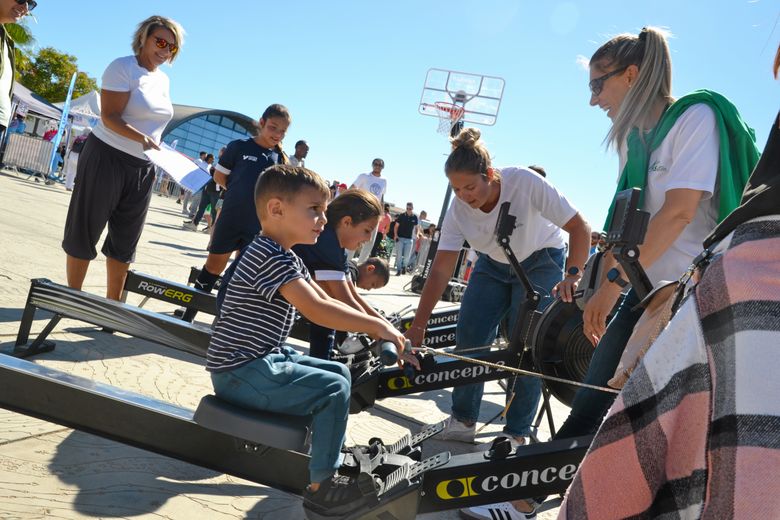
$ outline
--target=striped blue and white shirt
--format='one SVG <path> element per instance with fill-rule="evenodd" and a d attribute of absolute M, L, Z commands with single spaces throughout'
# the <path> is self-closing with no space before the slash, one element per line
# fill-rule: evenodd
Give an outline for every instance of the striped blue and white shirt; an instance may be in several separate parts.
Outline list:
<path fill-rule="evenodd" d="M 294 319 L 295 309 L 278 291 L 282 286 L 300 277 L 309 282 L 310 275 L 300 258 L 291 251 L 285 251 L 276 241 L 264 236 L 257 236 L 244 252 L 229 283 L 218 321 L 215 328 L 207 354 L 207 370 L 217 372 L 233 369 L 272 352 L 281 352 L 281 348 L 288 336 Z"/>

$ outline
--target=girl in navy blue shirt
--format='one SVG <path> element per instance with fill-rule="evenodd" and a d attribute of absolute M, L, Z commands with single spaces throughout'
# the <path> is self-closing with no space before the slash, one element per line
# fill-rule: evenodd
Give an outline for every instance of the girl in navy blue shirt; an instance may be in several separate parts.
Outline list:
<path fill-rule="evenodd" d="M 287 158 L 280 145 L 291 122 L 291 116 L 285 106 L 274 103 L 265 110 L 258 124 L 259 134 L 251 139 L 233 141 L 229 143 L 215 168 L 214 181 L 226 188 L 222 209 L 214 227 L 207 260 L 195 282 L 195 288 L 206 291 L 211 291 L 234 251 L 241 250 L 251 243 L 260 230 L 261 226 L 255 210 L 254 193 L 255 184 L 261 173 L 270 166 L 288 163 Z M 187 321 L 193 321 L 197 311 L 189 308 L 182 318 Z"/>
<path fill-rule="evenodd" d="M 316 282 L 329 296 L 371 316 L 385 319 L 358 294 L 349 274 L 349 267 L 346 250 L 354 250 L 370 240 L 382 213 L 382 208 L 377 198 L 366 190 L 350 189 L 341 194 L 328 205 L 327 212 L 327 223 L 317 242 L 312 245 L 297 245 L 292 249 L 301 258 Z M 333 344 L 335 331 L 312 323 L 310 329 L 310 356 L 327 360 Z"/>

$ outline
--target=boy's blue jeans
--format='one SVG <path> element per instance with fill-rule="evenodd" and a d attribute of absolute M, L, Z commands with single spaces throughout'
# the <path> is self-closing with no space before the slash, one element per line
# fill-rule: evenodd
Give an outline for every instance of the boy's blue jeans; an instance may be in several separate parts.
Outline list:
<path fill-rule="evenodd" d="M 351 381 L 350 373 L 344 364 L 299 355 L 290 347 L 283 347 L 283 353 L 272 353 L 234 369 L 222 372 L 212 372 L 211 377 L 216 395 L 223 400 L 245 408 L 276 412 L 292 415 L 313 415 L 311 457 L 309 467 L 311 482 L 321 482 L 329 478 L 339 468 L 340 452 L 344 441 L 348 415 Z"/>
<path fill-rule="evenodd" d="M 526 292 L 509 264 L 500 263 L 485 255 L 480 255 L 471 276 L 462 301 L 457 325 L 455 350 L 473 348 L 492 344 L 496 336 L 498 325 L 504 317 L 508 318 L 508 331 L 512 331 L 520 307 L 526 298 Z M 520 263 L 532 284 L 542 297 L 538 310 L 542 310 L 551 303 L 550 290 L 563 279 L 564 249 L 547 248 L 536 251 Z M 518 376 L 514 386 L 515 395 L 507 414 L 504 432 L 513 436 L 528 436 L 539 403 L 541 392 L 541 381 L 534 377 Z M 452 395 L 452 416 L 462 422 L 477 422 L 484 389 L 484 382 L 454 388 Z"/>

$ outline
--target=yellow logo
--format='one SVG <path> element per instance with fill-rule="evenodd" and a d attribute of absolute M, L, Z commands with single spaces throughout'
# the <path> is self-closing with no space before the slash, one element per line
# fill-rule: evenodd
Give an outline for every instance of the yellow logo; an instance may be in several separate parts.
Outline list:
<path fill-rule="evenodd" d="M 188 294 L 183 292 L 171 289 L 167 289 L 163 294 L 167 297 L 172 299 L 176 299 L 181 301 L 185 303 L 189 303 L 192 299 L 192 294 Z"/>
<path fill-rule="evenodd" d="M 387 387 L 391 390 L 400 390 L 414 387 L 409 378 L 405 376 L 390 378 L 387 383 Z"/>
<path fill-rule="evenodd" d="M 442 481 L 436 487 L 436 493 L 439 498 L 443 500 L 460 499 L 479 495 L 473 488 L 473 482 L 477 476 L 475 476 L 458 479 Z"/>

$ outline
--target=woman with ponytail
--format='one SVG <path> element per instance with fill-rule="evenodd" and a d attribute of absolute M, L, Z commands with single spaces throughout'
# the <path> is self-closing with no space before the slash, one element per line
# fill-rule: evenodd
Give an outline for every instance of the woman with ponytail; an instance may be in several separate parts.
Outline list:
<path fill-rule="evenodd" d="M 598 432 L 573 481 L 559 512 L 559 519 L 600 518 L 660 518 L 741 519 L 776 518 L 780 509 L 780 445 L 778 439 L 780 381 L 774 374 L 780 361 L 780 252 L 780 130 L 776 103 L 771 102 L 767 111 L 772 123 L 766 147 L 746 186 L 739 206 L 717 226 L 704 244 L 711 252 L 708 265 L 675 315 L 632 374 Z M 773 64 L 776 79 L 780 70 L 780 48 Z"/>
<path fill-rule="evenodd" d="M 452 140 L 453 149 L 445 164 L 445 172 L 456 196 L 444 219 L 436 254 L 413 321 L 405 336 L 416 346 L 421 345 L 430 313 L 445 289 L 457 262 L 460 249 L 466 240 L 479 255 L 462 300 L 456 334 L 456 351 L 489 345 L 495 340 L 498 324 L 506 317 L 511 331 L 519 309 L 526 298 L 524 289 L 494 237 L 494 233 L 501 204 L 511 202 L 511 212 L 521 224 L 512 233 L 510 244 L 534 287 L 542 295 L 541 309 L 551 302 L 550 296 L 559 293 L 565 300 L 570 301 L 579 281 L 589 248 L 590 227 L 566 198 L 541 175 L 525 167 L 512 167 L 499 170 L 491 166 L 491 158 L 476 129 L 466 128 Z M 540 380 L 532 377 L 518 377 L 514 386 L 514 398 L 510 402 L 504 434 L 515 445 L 524 443 L 538 406 L 541 388 Z M 483 383 L 453 388 L 452 416 L 446 429 L 437 438 L 473 443 L 483 392 Z M 566 259 L 566 242 L 562 230 L 569 234 L 569 255 Z"/>
<path fill-rule="evenodd" d="M 616 192 L 635 187 L 642 189 L 642 209 L 650 213 L 650 220 L 641 253 L 641 263 L 654 286 L 663 280 L 677 280 L 701 250 L 703 240 L 727 214 L 736 207 L 748 177 L 758 158 L 753 132 L 741 119 L 735 107 L 721 94 L 701 89 L 675 100 L 671 93 L 671 59 L 665 34 L 659 29 L 647 26 L 637 35 L 621 34 L 604 43 L 590 58 L 590 104 L 604 110 L 613 123 L 605 142 L 620 155 L 620 174 Z M 643 310 L 635 308 L 640 301 L 633 290 L 628 291 L 607 328 L 607 318 L 618 302 L 626 283 L 626 275 L 613 257 L 607 255 L 603 272 L 608 275 L 586 305 L 583 317 L 583 331 L 595 349 L 584 383 L 605 387 L 614 375 L 624 349 Z M 580 387 L 573 401 L 570 415 L 555 435 L 556 439 L 594 434 L 614 399 L 614 394 Z M 472 518 L 490 518 L 491 509 L 501 509 L 511 515 L 532 514 L 539 502 L 522 500 L 510 505 L 506 503 L 472 509 L 481 513 L 466 515 Z M 609 227 L 613 213 L 611 208 L 603 230 Z"/>
<path fill-rule="evenodd" d="M 641 263 L 655 287 L 661 280 L 677 280 L 701 250 L 703 239 L 737 206 L 749 175 L 759 156 L 753 130 L 743 122 L 733 104 L 716 92 L 699 90 L 675 100 L 671 94 L 671 61 L 666 37 L 661 30 L 648 26 L 638 35 L 619 35 L 602 45 L 590 59 L 591 105 L 600 107 L 614 123 L 605 139 L 620 155 L 620 175 L 616 192 L 635 187 L 642 189 L 642 209 L 650 213 L 650 220 L 641 253 Z M 605 281 L 586 305 L 583 318 L 585 335 L 593 343 L 595 350 L 585 382 L 603 387 L 612 378 L 624 348 L 642 311 L 634 309 L 638 302 L 635 292 L 630 290 L 607 328 L 607 317 L 619 299 L 625 274 L 610 255 L 604 273 L 614 268 L 610 282 Z M 570 415 L 555 437 L 561 438 L 594 433 L 613 400 L 612 394 L 581 388 L 574 399 Z M 604 230 L 612 218 L 610 211 Z"/>
<path fill-rule="evenodd" d="M 254 191 L 255 185 L 261 173 L 270 166 L 278 164 L 287 164 L 287 157 L 282 149 L 282 141 L 291 122 L 291 117 L 286 107 L 274 103 L 265 110 L 258 124 L 258 134 L 252 138 L 230 142 L 221 156 L 215 168 L 214 181 L 226 189 L 222 209 L 213 230 L 207 259 L 195 283 L 196 288 L 210 292 L 221 275 L 234 251 L 239 251 L 249 244 L 259 232 L 261 227 L 255 208 Z M 197 311 L 187 308 L 182 319 L 192 322 Z"/>

